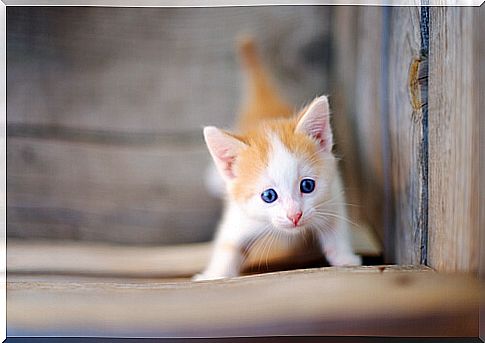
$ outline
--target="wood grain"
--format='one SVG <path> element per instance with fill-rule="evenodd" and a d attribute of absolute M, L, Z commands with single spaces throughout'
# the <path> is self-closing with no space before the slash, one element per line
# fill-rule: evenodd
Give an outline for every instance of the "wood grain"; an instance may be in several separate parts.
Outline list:
<path fill-rule="evenodd" d="M 356 132 L 355 94 L 357 90 L 355 88 L 357 69 L 356 70 L 358 52 L 356 48 L 358 45 L 357 26 L 359 15 L 357 8 L 341 6 L 333 9 L 335 18 L 332 22 L 333 39 L 333 65 L 332 82 L 333 86 L 330 92 L 330 105 L 332 112 L 332 124 L 335 137 L 335 146 L 334 151 L 341 159 L 340 163 L 347 202 L 353 205 L 348 208 L 350 218 L 364 218 L 363 212 L 365 211 L 362 205 L 362 163 L 358 151 L 359 137 Z M 379 228 L 375 228 L 377 232 L 381 232 Z"/>
<path fill-rule="evenodd" d="M 387 74 L 382 66 L 385 55 L 383 44 L 383 31 L 389 29 L 384 26 L 384 8 L 352 7 L 339 7 L 335 10 L 335 18 L 333 22 L 335 59 L 333 59 L 335 67 L 332 77 L 334 84 L 331 95 L 334 116 L 333 121 L 336 134 L 336 146 L 338 154 L 342 157 L 342 169 L 349 202 L 357 205 L 350 208 L 351 216 L 367 223 L 375 230 L 384 247 L 385 257 L 387 261 L 393 261 L 393 233 L 384 230 L 391 231 L 393 226 L 384 222 L 386 213 L 385 193 L 383 150 L 382 134 L 388 131 L 382 119 L 383 80 Z"/>
<path fill-rule="evenodd" d="M 10 334 L 45 335 L 172 337 L 274 335 L 326 335 L 449 336 L 473 336 L 477 335 L 479 286 L 475 279 L 459 275 L 444 275 L 427 271 L 420 267 L 397 267 L 369 268 L 363 272 L 355 272 L 351 269 L 311 269 L 243 277 L 220 281 L 164 283 L 82 282 L 13 281 L 7 284 L 8 330 Z"/>
<path fill-rule="evenodd" d="M 441 271 L 478 271 L 479 242 L 478 237 L 479 196 L 478 175 L 478 111 L 479 85 L 478 34 L 477 29 L 479 22 L 478 11 L 472 8 L 431 8 L 430 13 L 429 128 L 429 265 Z"/>
<path fill-rule="evenodd" d="M 257 38 L 270 67 L 281 85 L 283 91 L 298 107 L 325 90 L 327 67 L 328 8 L 306 6 L 284 7 L 259 7 L 196 8 L 151 8 L 67 7 L 47 8 L 9 7 L 8 14 L 8 123 L 63 127 L 70 129 L 85 129 L 132 133 L 176 133 L 185 130 L 191 132 L 198 130 L 204 125 L 215 124 L 227 127 L 233 123 L 242 85 L 238 64 L 235 54 L 235 38 L 242 33 L 249 33 Z"/>
<path fill-rule="evenodd" d="M 479 234 L 480 238 L 479 261 L 479 276 L 480 280 L 485 280 L 485 249 L 482 248 L 485 247 L 485 182 L 479 182 L 479 192 L 480 196 L 479 201 Z M 479 89 L 485 89 L 485 46 L 484 42 L 485 32 L 485 6 L 481 6 L 479 10 L 479 40 L 479 62 Z M 485 180 L 485 139 L 479 139 L 479 180 Z M 480 132 L 483 134 L 485 131 L 485 116 L 478 114 Z M 485 97 L 479 95 L 479 109 L 485 108 Z M 481 338 L 483 341 L 485 334 L 485 321 L 481 321 L 481 326 L 480 331 L 482 334 Z M 482 306 L 481 311 L 485 310 Z"/>
<path fill-rule="evenodd" d="M 9 138 L 7 158 L 8 213 L 7 220 L 9 237 L 35 237 L 65 239 L 81 239 L 127 243 L 163 244 L 207 240 L 211 238 L 218 220 L 220 201 L 211 197 L 205 189 L 203 175 L 210 158 L 200 136 L 198 145 L 168 147 L 164 145 L 138 146 L 101 145 L 95 144 L 26 138 Z"/>
<path fill-rule="evenodd" d="M 384 197 L 384 186 L 382 142 L 382 133 L 381 106 L 382 88 L 380 84 L 383 77 L 381 67 L 383 55 L 382 50 L 382 30 L 386 29 L 383 25 L 383 8 L 363 7 L 359 9 L 357 24 L 357 56 L 355 82 L 354 115 L 355 134 L 357 138 L 356 147 L 360 164 L 359 173 L 361 198 L 359 204 L 361 204 L 361 215 L 377 232 L 381 241 L 385 241 L 383 207 Z"/>
<path fill-rule="evenodd" d="M 422 123 L 423 113 L 421 108 L 412 107 L 418 100 L 412 99 L 409 86 L 416 74 L 410 73 L 414 70 L 412 66 L 420 56 L 421 41 L 420 36 L 420 8 L 393 8 L 391 14 L 391 27 L 389 44 L 389 68 L 388 72 L 389 82 L 389 132 L 391 155 L 392 190 L 394 211 L 395 249 L 396 263 L 420 264 L 422 259 L 422 237 L 425 226 L 421 219 L 424 211 L 422 195 L 425 185 L 421 165 L 428 162 L 423 159 L 423 128 Z"/>
<path fill-rule="evenodd" d="M 203 269 L 209 259 L 211 246 L 207 243 L 197 243 L 186 245 L 177 245 L 162 247 L 148 247 L 126 246 L 98 243 L 55 241 L 25 241 L 9 239 L 7 254 L 7 268 L 9 276 L 17 274 L 28 275 L 75 275 L 80 276 L 140 278 L 163 278 L 190 277 Z"/>
<path fill-rule="evenodd" d="M 337 149 L 343 156 L 343 169 L 350 201 L 362 205 L 351 212 L 353 216 L 363 218 L 374 227 L 384 245 L 385 257 L 388 261 L 396 261 L 400 263 L 421 263 L 423 258 L 422 251 L 422 234 L 425 227 L 422 217 L 425 212 L 422 196 L 425 185 L 420 167 L 426 162 L 423 153 L 422 107 L 420 74 L 424 63 L 420 63 L 420 8 L 337 8 L 336 13 L 335 30 L 336 72 L 334 76 L 337 91 L 334 109 L 334 119 L 337 136 Z"/>

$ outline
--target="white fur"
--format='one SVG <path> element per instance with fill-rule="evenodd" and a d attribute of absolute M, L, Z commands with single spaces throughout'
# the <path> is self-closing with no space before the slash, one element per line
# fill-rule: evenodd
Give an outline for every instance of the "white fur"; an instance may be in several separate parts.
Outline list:
<path fill-rule="evenodd" d="M 257 181 L 259 192 L 243 203 L 234 200 L 228 197 L 224 214 L 216 235 L 213 252 L 210 262 L 204 272 L 195 276 L 195 280 L 213 279 L 238 276 L 244 259 L 243 251 L 249 241 L 268 232 L 276 238 L 297 236 L 305 229 L 314 230 L 318 235 L 322 251 L 331 265 L 361 265 L 360 257 L 356 256 L 352 250 L 343 190 L 335 159 L 329 150 L 323 149 L 320 153 L 325 165 L 324 170 L 317 170 L 301 156 L 297 156 L 286 149 L 275 133 L 269 132 L 271 150 L 267 168 Z M 312 193 L 304 194 L 300 192 L 300 182 L 304 177 L 316 180 L 316 188 Z M 278 199 L 270 204 L 264 202 L 259 195 L 268 188 L 272 188 L 278 193 Z M 303 214 L 300 221 L 304 225 L 296 228 L 286 215 L 290 212 L 300 210 Z M 226 178 L 226 186 L 231 187 L 232 180 Z"/>
<path fill-rule="evenodd" d="M 223 198 L 226 191 L 225 186 L 224 180 L 220 175 L 214 164 L 208 165 L 206 172 L 204 182 L 205 180 L 205 185 L 208 190 L 212 196 L 219 198 Z"/>

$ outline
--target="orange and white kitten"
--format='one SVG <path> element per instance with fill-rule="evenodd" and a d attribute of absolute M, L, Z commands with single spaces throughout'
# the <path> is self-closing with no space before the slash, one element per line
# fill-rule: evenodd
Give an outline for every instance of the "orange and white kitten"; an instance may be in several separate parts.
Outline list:
<path fill-rule="evenodd" d="M 264 236 L 273 235 L 275 240 L 282 240 L 286 243 L 310 231 L 317 236 L 322 250 L 330 264 L 336 266 L 361 264 L 361 258 L 354 254 L 352 249 L 343 189 L 337 166 L 337 161 L 332 152 L 333 138 L 330 123 L 330 112 L 327 97 L 323 96 L 316 98 L 312 103 L 295 115 L 288 104 L 282 100 L 271 83 L 251 40 L 247 38 L 239 47 L 243 64 L 248 77 L 248 94 L 239 119 L 237 135 L 212 126 L 204 127 L 204 137 L 218 173 L 224 182 L 225 192 L 225 210 L 215 238 L 211 260 L 203 272 L 195 276 L 195 280 L 215 279 L 238 276 L 243 263 L 255 241 Z M 217 188 L 217 181 L 212 177 L 211 185 Z"/>

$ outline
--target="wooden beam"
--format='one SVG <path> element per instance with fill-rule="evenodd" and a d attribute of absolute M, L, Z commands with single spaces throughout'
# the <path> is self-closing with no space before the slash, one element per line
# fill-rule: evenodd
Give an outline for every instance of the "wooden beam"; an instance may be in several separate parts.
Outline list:
<path fill-rule="evenodd" d="M 9 239 L 7 251 L 7 268 L 9 275 L 16 274 L 30 274 L 73 275 L 121 277 L 168 278 L 189 277 L 201 271 L 207 263 L 211 252 L 211 243 L 203 243 L 168 246 L 131 246 L 115 245 L 87 242 L 61 241 L 26 241 Z M 275 251 L 269 254 L 268 267 L 271 271 L 273 267 L 285 269 L 308 266 L 324 259 L 315 246 L 293 252 L 290 260 L 287 253 Z M 363 228 L 355 235 L 354 246 L 357 252 L 365 256 L 380 256 L 380 247 L 371 230 Z M 262 265 L 259 260 L 249 259 L 247 268 L 262 271 L 266 270 L 266 260 Z"/>
<path fill-rule="evenodd" d="M 248 276 L 224 280 L 200 282 L 158 283 L 90 282 L 34 282 L 9 281 L 7 285 L 7 302 L 8 332 L 12 335 L 40 335 L 178 337 L 253 335 L 326 335 L 473 336 L 477 335 L 478 319 L 479 285 L 476 280 L 467 276 L 438 274 L 420 266 L 380 266 L 372 267 L 308 269 Z"/>

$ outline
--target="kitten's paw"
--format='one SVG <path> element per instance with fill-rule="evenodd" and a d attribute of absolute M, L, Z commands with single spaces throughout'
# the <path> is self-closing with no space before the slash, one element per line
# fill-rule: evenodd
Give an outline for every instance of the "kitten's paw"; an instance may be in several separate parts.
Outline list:
<path fill-rule="evenodd" d="M 214 280 L 226 278 L 224 276 L 216 275 L 205 273 L 200 273 L 198 274 L 197 274 L 192 277 L 192 281 L 197 281 Z"/>
<path fill-rule="evenodd" d="M 362 260 L 361 256 L 353 254 L 344 254 L 337 256 L 332 259 L 331 264 L 334 266 L 357 266 L 362 265 Z"/>

